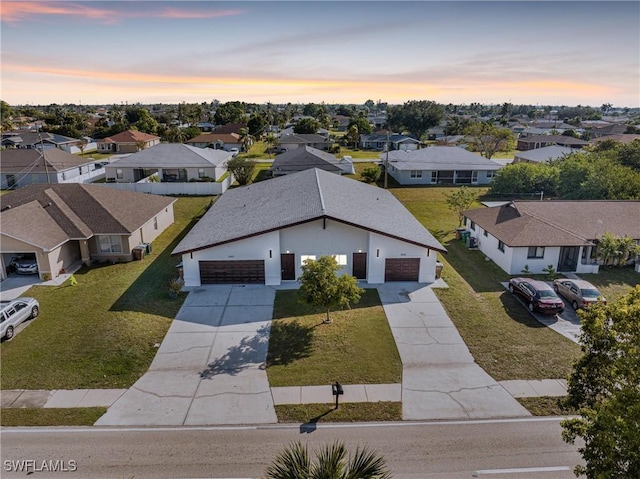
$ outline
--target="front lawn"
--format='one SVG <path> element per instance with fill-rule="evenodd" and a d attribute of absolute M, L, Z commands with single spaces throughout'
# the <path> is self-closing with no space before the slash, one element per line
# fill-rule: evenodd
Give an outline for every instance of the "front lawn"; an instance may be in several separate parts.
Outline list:
<path fill-rule="evenodd" d="M 324 311 L 299 302 L 297 290 L 277 291 L 274 308 L 274 320 L 271 327 L 267 368 L 269 382 L 272 387 L 285 386 L 300 386 L 329 384 L 338 381 L 344 384 L 372 384 L 401 383 L 402 365 L 394 340 L 376 289 L 367 289 L 360 301 L 351 308 L 331 312 L 332 324 L 323 324 Z"/>
<path fill-rule="evenodd" d="M 458 225 L 457 217 L 446 205 L 446 195 L 458 189 L 454 187 L 412 187 L 408 188 L 392 188 L 391 191 L 448 250 L 448 254 L 438 255 L 444 265 L 443 276 L 450 288 L 434 290 L 479 365 L 496 380 L 563 378 L 569 374 L 573 363 L 579 354 L 579 346 L 536 321 L 521 304 L 506 291 L 500 283 L 508 280 L 510 276 L 493 263 L 487 261 L 481 252 L 468 250 L 461 241 L 454 239 L 455 229 Z M 476 189 L 481 196 L 487 190 L 480 187 Z"/>
<path fill-rule="evenodd" d="M 640 282 L 640 274 L 634 271 L 633 266 L 627 266 L 623 268 L 615 267 L 600 267 L 598 274 L 579 274 L 580 278 L 590 282 L 600 290 L 609 302 L 614 302 L 626 294 Z"/>
<path fill-rule="evenodd" d="M 317 422 L 360 422 L 383 421 L 402 421 L 402 402 L 367 402 L 365 403 L 348 403 L 340 404 L 338 409 L 335 409 L 335 404 L 310 404 L 288 405 L 276 405 L 275 410 L 280 423 L 285 422 L 304 423 L 311 429 Z"/>
<path fill-rule="evenodd" d="M 5 427 L 30 426 L 91 426 L 107 411 L 107 407 L 90 407 L 86 408 L 3 408 L 1 412 L 1 416 L 0 426 Z"/>
<path fill-rule="evenodd" d="M 40 303 L 40 315 L 29 327 L 1 346 L 2 373 L 1 382 L 2 389 L 48 389 L 125 388 L 131 386 L 148 368 L 172 320 L 179 309 L 184 298 L 170 300 L 167 288 L 168 280 L 177 273 L 175 266 L 179 259 L 169 254 L 210 204 L 211 197 L 183 197 L 174 204 L 175 222 L 152 243 L 153 252 L 142 261 L 84 267 L 74 275 L 78 284 L 72 287 L 69 281 L 60 286 L 33 286 L 24 296 L 34 296 Z"/>

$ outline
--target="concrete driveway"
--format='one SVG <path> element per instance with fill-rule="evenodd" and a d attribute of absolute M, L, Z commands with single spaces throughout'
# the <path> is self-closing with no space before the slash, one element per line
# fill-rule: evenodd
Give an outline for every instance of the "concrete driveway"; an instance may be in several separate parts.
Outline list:
<path fill-rule="evenodd" d="M 529 412 L 522 406 L 498 383 L 476 364 L 466 345 L 431 288 L 417 283 L 387 283 L 377 288 L 402 360 L 403 368 L 402 393 L 403 420 L 458 419 L 530 416 Z"/>
<path fill-rule="evenodd" d="M 263 285 L 210 285 L 197 288 L 190 292 L 163 341 L 148 371 L 97 421 L 96 425 L 199 425 L 276 423 L 277 419 L 265 369 L 275 290 Z"/>

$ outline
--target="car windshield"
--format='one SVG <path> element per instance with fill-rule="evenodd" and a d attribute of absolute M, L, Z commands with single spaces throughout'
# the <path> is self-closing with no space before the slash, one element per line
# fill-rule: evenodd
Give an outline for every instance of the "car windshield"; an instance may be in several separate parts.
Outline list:
<path fill-rule="evenodd" d="M 600 292 L 598 290 L 594 289 L 581 289 L 581 293 L 583 297 L 588 298 L 596 298 L 601 296 Z"/>
<path fill-rule="evenodd" d="M 539 290 L 539 294 L 541 298 L 555 298 L 556 296 L 556 294 L 551 290 Z"/>

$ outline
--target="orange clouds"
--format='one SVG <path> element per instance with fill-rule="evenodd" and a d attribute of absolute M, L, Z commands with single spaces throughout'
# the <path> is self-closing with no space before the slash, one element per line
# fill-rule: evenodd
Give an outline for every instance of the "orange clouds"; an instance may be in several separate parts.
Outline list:
<path fill-rule="evenodd" d="M 146 18 L 187 19 L 216 18 L 244 14 L 245 10 L 235 9 L 218 10 L 202 9 L 194 10 L 169 7 L 155 9 L 160 4 L 154 3 L 154 9 L 147 9 L 143 11 L 138 11 L 131 9 L 112 9 L 98 8 L 86 3 L 21 1 L 1 1 L 0 6 L 0 15 L 2 22 L 13 23 L 29 20 L 38 15 L 49 16 L 53 15 L 77 17 L 111 23 L 127 18 Z"/>

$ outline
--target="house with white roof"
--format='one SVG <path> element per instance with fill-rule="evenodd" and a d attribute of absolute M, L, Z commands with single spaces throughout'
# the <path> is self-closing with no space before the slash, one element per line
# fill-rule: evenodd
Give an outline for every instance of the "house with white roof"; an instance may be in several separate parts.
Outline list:
<path fill-rule="evenodd" d="M 433 185 L 442 184 L 465 185 L 484 185 L 490 183 L 494 176 L 496 171 L 505 166 L 497 162 L 490 160 L 459 147 L 435 146 L 413 151 L 392 151 L 380 155 L 382 162 L 388 166 L 388 174 L 402 185 Z"/>
<path fill-rule="evenodd" d="M 575 149 L 557 145 L 551 145 L 541 148 L 524 151 L 519 151 L 515 154 L 513 163 L 519 163 L 523 162 L 534 163 L 548 162 L 554 160 L 563 158 L 570 154 L 575 153 Z"/>
<path fill-rule="evenodd" d="M 447 251 L 412 214 L 388 191 L 320 169 L 315 168 L 226 191 L 175 248 L 172 254 L 181 256 L 186 286 L 221 283 L 258 283 L 272 285 L 296 281 L 306 260 L 314 260 L 326 255 L 334 256 L 344 273 L 373 284 L 395 281 L 414 281 L 428 283 L 435 281 L 436 253 Z"/>

